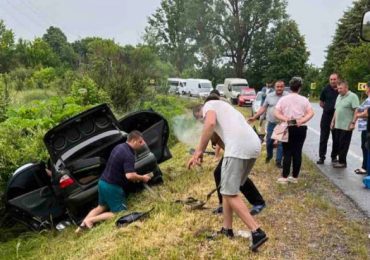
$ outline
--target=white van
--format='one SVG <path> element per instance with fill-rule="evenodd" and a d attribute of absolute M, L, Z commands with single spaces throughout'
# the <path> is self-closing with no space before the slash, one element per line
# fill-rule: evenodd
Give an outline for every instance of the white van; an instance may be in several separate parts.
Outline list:
<path fill-rule="evenodd" d="M 192 96 L 206 98 L 209 94 L 212 89 L 212 82 L 206 79 L 187 79 L 186 82 L 186 94 L 189 94 L 187 95 Z"/>
<path fill-rule="evenodd" d="M 248 82 L 246 79 L 240 78 L 226 78 L 224 82 L 224 89 L 225 97 L 229 99 L 232 104 L 236 104 L 242 88 L 244 88 L 248 87 Z"/>
<path fill-rule="evenodd" d="M 169 86 L 169 93 L 174 94 L 183 94 L 185 93 L 186 81 L 185 79 L 179 78 L 168 78 L 167 82 L 167 86 Z"/>

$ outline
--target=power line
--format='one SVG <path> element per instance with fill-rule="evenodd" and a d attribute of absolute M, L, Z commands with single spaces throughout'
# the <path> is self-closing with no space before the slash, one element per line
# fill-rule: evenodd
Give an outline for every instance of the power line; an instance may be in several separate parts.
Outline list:
<path fill-rule="evenodd" d="M 13 5 L 11 1 L 9 0 L 5 0 L 5 1 L 8 5 L 9 6 L 14 10 L 15 10 L 15 13 L 21 14 L 25 19 L 26 17 L 26 21 L 30 21 L 37 26 L 43 30 L 45 29 L 39 22 L 34 20 L 34 19 L 29 16 L 27 15 L 29 14 L 19 11 L 22 10 Z"/>

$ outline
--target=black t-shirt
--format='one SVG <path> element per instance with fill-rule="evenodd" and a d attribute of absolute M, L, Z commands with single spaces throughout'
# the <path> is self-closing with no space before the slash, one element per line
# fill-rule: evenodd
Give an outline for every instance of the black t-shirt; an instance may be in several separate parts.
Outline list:
<path fill-rule="evenodd" d="M 101 179 L 111 184 L 119 185 L 126 191 L 130 189 L 130 182 L 126 179 L 125 173 L 136 172 L 134 167 L 135 163 L 135 154 L 133 149 L 126 143 L 122 143 L 115 146 L 111 153 L 106 166 L 102 174 Z"/>
<path fill-rule="evenodd" d="M 322 91 L 320 97 L 320 99 L 323 103 L 324 101 L 324 106 L 323 110 L 326 112 L 334 112 L 335 108 L 335 105 L 338 94 L 338 91 L 334 89 L 329 85 L 327 85 Z"/>

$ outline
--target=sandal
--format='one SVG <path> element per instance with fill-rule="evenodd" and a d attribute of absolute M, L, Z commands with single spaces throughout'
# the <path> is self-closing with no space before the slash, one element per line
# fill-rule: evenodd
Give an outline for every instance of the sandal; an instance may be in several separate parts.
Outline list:
<path fill-rule="evenodd" d="M 360 175 L 367 174 L 367 171 L 361 168 L 359 168 L 354 171 L 355 173 Z"/>

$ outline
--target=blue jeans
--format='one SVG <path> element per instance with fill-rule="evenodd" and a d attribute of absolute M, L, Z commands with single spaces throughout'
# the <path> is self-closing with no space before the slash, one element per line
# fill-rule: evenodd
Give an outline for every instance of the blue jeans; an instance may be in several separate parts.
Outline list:
<path fill-rule="evenodd" d="M 273 144 L 275 140 L 271 139 L 272 134 L 274 129 L 277 124 L 278 123 L 268 122 L 267 127 L 266 146 L 267 154 L 267 158 L 271 159 L 273 156 Z M 276 155 L 276 161 L 277 163 L 281 163 L 282 162 L 283 152 L 282 144 L 280 141 L 278 144 Z"/>

